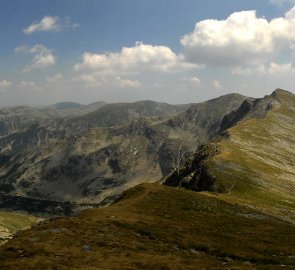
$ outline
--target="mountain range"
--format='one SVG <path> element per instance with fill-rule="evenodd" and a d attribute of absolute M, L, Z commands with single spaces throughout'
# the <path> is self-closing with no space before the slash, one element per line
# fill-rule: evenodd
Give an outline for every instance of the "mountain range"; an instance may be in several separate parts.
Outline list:
<path fill-rule="evenodd" d="M 147 182 L 155 182 L 167 175 L 182 164 L 196 149 L 199 144 L 217 135 L 223 117 L 233 110 L 237 109 L 246 98 L 237 94 L 230 94 L 204 103 L 188 105 L 172 105 L 148 101 L 120 104 L 108 104 L 90 113 L 70 118 L 50 118 L 33 121 L 24 128 L 14 129 L 0 140 L 1 151 L 0 162 L 0 189 L 5 196 L 7 202 L 7 196 L 63 202 L 69 201 L 78 204 L 90 204 L 107 203 L 125 190 L 140 183 Z M 13 117 L 5 122 L 16 122 Z M 30 120 L 35 119 L 28 114 Z"/>
<path fill-rule="evenodd" d="M 0 207 L 50 216 L 62 215 L 62 217 L 46 219 L 28 230 L 20 232 L 12 239 L 0 247 L 1 269 L 197 269 L 293 269 L 295 262 L 295 171 L 294 167 L 295 95 L 285 90 L 277 89 L 270 95 L 257 99 L 231 94 L 201 103 L 178 106 L 157 103 L 149 101 L 124 104 L 108 104 L 88 114 L 67 118 L 52 119 L 45 125 L 42 121 L 34 124 L 26 129 L 3 137 L 0 142 L 3 147 L 0 166 L 2 193 Z M 24 135 L 31 139 L 16 143 L 16 139 Z"/>

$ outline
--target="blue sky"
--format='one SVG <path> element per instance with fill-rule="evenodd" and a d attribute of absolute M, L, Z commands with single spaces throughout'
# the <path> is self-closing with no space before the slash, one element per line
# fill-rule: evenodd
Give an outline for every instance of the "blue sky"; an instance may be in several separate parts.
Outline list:
<path fill-rule="evenodd" d="M 257 1 L 221 0 L 198 1 L 194 0 L 84 0 L 22 0 L 0 1 L 0 106 L 6 106 L 22 104 L 34 104 L 43 105 L 65 100 L 89 103 L 99 100 L 104 100 L 108 102 L 133 101 L 143 99 L 150 99 L 174 103 L 197 102 L 232 92 L 237 92 L 250 96 L 263 96 L 278 87 L 286 88 L 291 91 L 294 83 L 295 63 L 295 40 L 294 35 L 295 21 L 294 0 L 261 0 Z"/>

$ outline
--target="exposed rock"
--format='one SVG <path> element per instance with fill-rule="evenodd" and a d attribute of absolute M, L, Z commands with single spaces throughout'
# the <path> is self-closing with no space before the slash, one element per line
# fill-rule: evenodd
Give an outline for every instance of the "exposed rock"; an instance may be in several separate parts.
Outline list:
<path fill-rule="evenodd" d="M 126 189 L 143 182 L 155 182 L 168 175 L 174 170 L 184 165 L 186 160 L 197 148 L 201 144 L 217 136 L 221 122 L 224 116 L 239 107 L 246 98 L 240 95 L 232 94 L 198 104 L 188 105 L 172 105 L 148 101 L 123 104 L 109 104 L 87 115 L 70 119 L 55 119 L 51 118 L 45 121 L 40 121 L 20 131 L 0 138 L 0 146 L 2 150 L 0 157 L 0 185 L 5 194 L 11 196 L 8 204 L 14 207 L 12 201 L 17 201 L 22 197 L 35 200 L 41 200 L 40 207 L 44 212 L 43 201 L 67 203 L 67 201 L 76 202 L 72 205 L 108 204 Z M 199 190 L 208 186 L 201 176 L 200 180 L 195 174 L 195 189 Z M 62 104 L 57 106 L 61 111 L 65 107 L 75 107 L 75 104 Z M 207 175 L 203 166 L 199 171 Z M 48 211 L 55 213 L 58 209 Z"/>
<path fill-rule="evenodd" d="M 216 186 L 215 183 L 216 182 L 214 176 L 211 175 L 207 167 L 204 163 L 204 161 L 211 158 L 221 152 L 217 144 L 213 142 L 210 143 L 202 144 L 197 150 L 191 160 L 187 161 L 185 167 L 176 170 L 162 182 L 166 185 L 176 187 L 183 187 L 195 191 L 212 191 L 221 192 L 225 189 L 221 186 Z"/>

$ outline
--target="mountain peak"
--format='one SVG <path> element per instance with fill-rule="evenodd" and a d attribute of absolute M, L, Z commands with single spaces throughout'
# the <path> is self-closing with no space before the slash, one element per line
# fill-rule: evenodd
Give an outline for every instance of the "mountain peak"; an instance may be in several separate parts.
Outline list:
<path fill-rule="evenodd" d="M 71 109 L 80 108 L 84 106 L 84 105 L 78 103 L 72 102 L 61 102 L 45 107 L 49 109 L 62 110 Z"/>
<path fill-rule="evenodd" d="M 292 95 L 294 94 L 286 90 L 278 88 L 278 90 L 277 88 L 274 92 L 273 90 L 273 93 L 270 95 L 275 97 L 277 96 L 286 95 Z"/>

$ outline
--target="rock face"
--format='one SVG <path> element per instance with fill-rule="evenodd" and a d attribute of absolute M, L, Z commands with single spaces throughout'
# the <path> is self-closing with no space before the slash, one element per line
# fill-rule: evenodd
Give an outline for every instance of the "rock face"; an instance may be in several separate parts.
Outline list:
<path fill-rule="evenodd" d="M 246 98 L 236 94 L 232 94 L 198 104 L 186 105 L 172 105 L 147 101 L 123 104 L 113 104 L 107 105 L 89 114 L 73 118 L 45 118 L 35 122 L 17 132 L 11 133 L 0 139 L 1 154 L 0 159 L 0 192 L 13 196 L 62 202 L 69 201 L 81 204 L 96 204 L 102 202 L 110 201 L 123 191 L 139 183 L 146 182 L 154 182 L 169 174 L 184 163 L 197 148 L 201 144 L 217 136 L 223 117 L 240 106 Z"/>
<path fill-rule="evenodd" d="M 176 187 L 182 187 L 190 190 L 197 191 L 204 191 L 223 192 L 225 187 L 220 186 L 216 186 L 216 181 L 215 177 L 211 175 L 207 167 L 204 163 L 204 161 L 208 160 L 219 154 L 221 151 L 217 143 L 211 142 L 210 143 L 202 144 L 196 151 L 191 159 L 187 161 L 184 167 L 176 169 L 175 171 L 164 180 L 164 184 L 169 186 Z"/>

